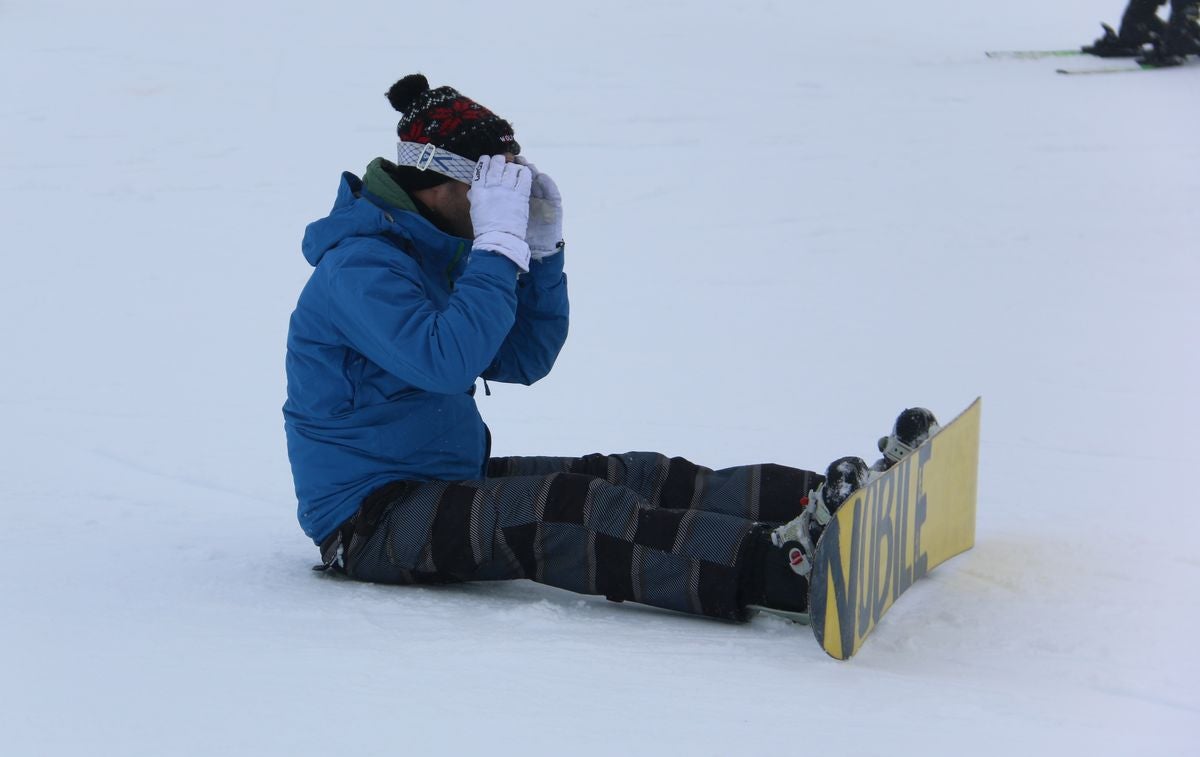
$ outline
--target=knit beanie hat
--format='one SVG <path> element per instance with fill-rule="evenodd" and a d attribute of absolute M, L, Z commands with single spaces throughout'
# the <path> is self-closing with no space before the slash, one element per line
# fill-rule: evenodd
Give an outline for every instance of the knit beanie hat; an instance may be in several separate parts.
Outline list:
<path fill-rule="evenodd" d="M 505 153 L 519 154 L 521 148 L 514 138 L 512 125 L 485 107 L 447 86 L 431 89 L 425 75 L 411 74 L 396 82 L 386 94 L 393 108 L 403 114 L 397 126 L 397 135 L 402 142 L 432 145 L 472 161 L 477 161 L 481 156 Z M 449 177 L 435 170 L 424 170 L 410 166 L 400 166 L 389 172 L 407 190 L 425 189 L 449 181 Z"/>

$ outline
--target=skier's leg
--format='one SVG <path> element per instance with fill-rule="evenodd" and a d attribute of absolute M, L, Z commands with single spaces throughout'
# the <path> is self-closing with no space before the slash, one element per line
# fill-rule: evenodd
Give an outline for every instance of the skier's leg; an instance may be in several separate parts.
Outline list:
<path fill-rule="evenodd" d="M 752 545 L 761 543 L 761 528 L 743 518 L 699 510 L 672 510 L 653 507 L 630 490 L 584 474 L 556 473 L 542 476 L 519 476 L 464 482 L 397 483 L 370 496 L 357 516 L 334 536 L 345 544 L 341 559 L 333 563 L 353 579 L 384 583 L 429 583 L 526 578 L 579 593 L 601 595 L 617 601 L 628 600 L 679 611 L 733 620 L 745 619 L 751 581 Z M 322 553 L 330 557 L 336 550 L 326 543 Z"/>
<path fill-rule="evenodd" d="M 493 458 L 488 465 L 488 477 L 520 475 L 543 475 L 555 472 L 579 473 L 599 477 L 612 484 L 629 488 L 651 506 L 672 509 L 696 509 L 733 515 L 760 522 L 781 523 L 793 519 L 802 509 L 801 499 L 821 482 L 821 476 L 815 472 L 774 464 L 737 466 L 714 471 L 679 457 L 670 458 L 659 453 L 632 452 L 619 455 L 592 454 L 580 458 L 534 457 Z"/>
<path fill-rule="evenodd" d="M 1158 8 L 1164 4 L 1167 0 L 1131 0 L 1122 18 L 1118 33 L 1118 38 L 1127 45 L 1139 46 L 1151 42 L 1153 38 L 1162 34 L 1164 30 L 1164 23 L 1157 14 Z"/>

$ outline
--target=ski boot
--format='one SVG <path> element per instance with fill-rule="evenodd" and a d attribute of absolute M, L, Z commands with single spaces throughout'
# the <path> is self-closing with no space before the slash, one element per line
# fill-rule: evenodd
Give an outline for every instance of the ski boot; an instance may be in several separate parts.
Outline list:
<path fill-rule="evenodd" d="M 882 472 L 887 470 L 938 431 L 940 428 L 932 412 L 922 407 L 907 408 L 900 413 L 896 420 L 891 434 L 880 438 L 878 442 L 878 449 L 884 456 L 870 467 L 872 471 Z"/>
<path fill-rule="evenodd" d="M 856 491 L 867 483 L 870 473 L 864 460 L 856 457 L 843 457 L 831 463 L 822 482 L 801 501 L 804 507 L 800 515 L 784 525 L 772 528 L 763 525 L 754 537 L 760 541 L 760 553 L 757 557 L 759 573 L 747 603 L 749 608 L 762 611 L 796 621 L 807 622 L 808 580 L 812 570 L 812 557 L 821 534 L 838 508 Z"/>
<path fill-rule="evenodd" d="M 1080 47 L 1083 53 L 1105 58 L 1134 57 L 1142 54 L 1142 45 L 1130 40 L 1123 40 L 1109 24 L 1102 24 L 1105 34 L 1091 44 Z"/>
<path fill-rule="evenodd" d="M 1154 40 L 1151 48 L 1138 58 L 1138 63 L 1145 66 L 1164 67 L 1182 65 L 1189 54 L 1200 54 L 1200 23 L 1197 19 L 1200 9 L 1195 4 L 1185 9 L 1174 10 L 1164 32 Z"/>
<path fill-rule="evenodd" d="M 1165 26 L 1162 20 L 1157 14 L 1157 8 L 1167 0 L 1131 0 L 1122 17 L 1119 32 L 1115 32 L 1110 25 L 1101 24 L 1106 32 L 1091 45 L 1082 47 L 1082 52 L 1102 57 L 1135 57 L 1142 54 L 1144 46 L 1152 43 L 1155 38 L 1161 37 L 1165 30 Z"/>
<path fill-rule="evenodd" d="M 1179 66 L 1185 62 L 1185 56 L 1176 54 L 1170 45 L 1163 41 L 1159 40 L 1150 48 L 1136 58 L 1136 62 L 1143 67 L 1160 68 Z"/>

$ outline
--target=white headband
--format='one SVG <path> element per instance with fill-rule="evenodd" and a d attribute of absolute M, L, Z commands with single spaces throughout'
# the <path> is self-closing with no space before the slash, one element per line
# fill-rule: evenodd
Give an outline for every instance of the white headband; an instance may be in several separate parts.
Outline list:
<path fill-rule="evenodd" d="M 477 162 L 465 158 L 431 144 L 398 141 L 397 165 L 414 167 L 421 171 L 430 170 L 467 184 L 471 183 Z"/>

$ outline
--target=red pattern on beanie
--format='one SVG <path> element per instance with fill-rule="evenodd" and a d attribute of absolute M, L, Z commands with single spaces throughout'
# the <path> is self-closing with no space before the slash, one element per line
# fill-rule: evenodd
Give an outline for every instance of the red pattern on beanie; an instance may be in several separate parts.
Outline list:
<path fill-rule="evenodd" d="M 494 115 L 490 111 L 474 102 L 463 99 L 456 99 L 450 103 L 448 107 L 438 107 L 430 109 L 427 114 L 432 121 L 431 126 L 436 129 L 437 137 L 446 138 L 459 128 L 465 121 L 478 121 Z"/>
<path fill-rule="evenodd" d="M 450 138 L 469 122 L 478 122 L 496 118 L 492 111 L 465 97 L 460 97 L 445 104 L 428 109 L 415 116 L 401 134 L 401 138 L 408 142 L 427 143 L 436 139 L 440 144 Z"/>

